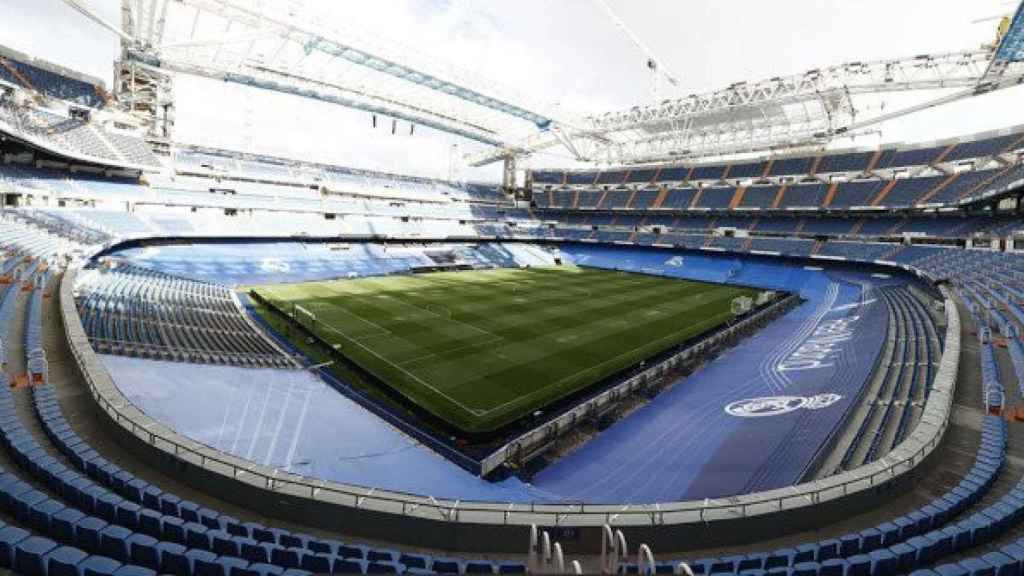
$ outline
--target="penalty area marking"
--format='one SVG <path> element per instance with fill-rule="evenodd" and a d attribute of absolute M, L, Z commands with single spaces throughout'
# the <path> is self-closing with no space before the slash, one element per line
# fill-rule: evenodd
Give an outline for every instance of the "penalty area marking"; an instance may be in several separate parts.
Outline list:
<path fill-rule="evenodd" d="M 486 414 L 481 410 L 469 407 L 449 395 L 431 384 L 425 381 L 406 369 L 382 356 L 378 353 L 348 336 L 336 328 L 325 324 L 324 327 L 356 345 L 388 365 L 400 371 L 419 383 L 445 398 L 460 408 L 476 416 Z"/>

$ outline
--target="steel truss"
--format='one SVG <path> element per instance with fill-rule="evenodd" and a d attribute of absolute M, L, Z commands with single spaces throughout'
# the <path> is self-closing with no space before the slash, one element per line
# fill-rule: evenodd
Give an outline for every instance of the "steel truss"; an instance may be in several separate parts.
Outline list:
<path fill-rule="evenodd" d="M 321 100 L 441 130 L 491 146 L 505 146 L 529 132 L 552 123 L 540 105 L 526 104 L 524 98 L 505 96 L 506 91 L 493 82 L 428 61 L 413 52 L 362 36 L 356 31 L 327 28 L 319 22 L 308 4 L 278 0 L 122 0 L 133 26 L 125 59 L 147 66 L 149 70 L 192 74 Z"/>
<path fill-rule="evenodd" d="M 124 38 L 116 88 L 127 108 L 145 121 L 153 136 L 171 137 L 173 96 L 171 72 L 188 73 L 331 102 L 459 135 L 484 145 L 464 158 L 473 166 L 530 155 L 554 147 L 564 147 L 579 161 L 617 165 L 704 158 L 749 152 L 792 151 L 821 147 L 837 138 L 861 132 L 889 119 L 1024 83 L 1024 3 L 1019 7 L 998 46 L 986 49 L 865 62 L 853 62 L 752 83 L 741 82 L 716 91 L 575 119 L 557 118 L 545 107 L 492 82 L 428 59 L 414 50 L 363 36 L 356 30 L 327 28 L 316 15 L 313 0 L 122 0 L 122 30 L 101 20 L 85 6 L 85 0 L 63 1 Z M 920 104 L 887 111 L 871 102 L 899 93 L 921 93 Z"/>
<path fill-rule="evenodd" d="M 569 140 L 577 160 L 620 165 L 773 150 L 821 146 L 834 138 L 905 114 L 1024 83 L 1024 64 L 993 61 L 993 50 L 970 51 L 867 62 L 854 62 L 753 83 L 741 82 L 721 90 L 585 118 L 574 123 L 578 127 L 558 134 L 535 135 L 515 146 L 469 157 L 470 165 L 485 165 L 507 155 L 526 155 Z M 941 90 L 955 88 L 959 91 L 896 112 L 875 112 L 860 104 L 864 96 Z"/>

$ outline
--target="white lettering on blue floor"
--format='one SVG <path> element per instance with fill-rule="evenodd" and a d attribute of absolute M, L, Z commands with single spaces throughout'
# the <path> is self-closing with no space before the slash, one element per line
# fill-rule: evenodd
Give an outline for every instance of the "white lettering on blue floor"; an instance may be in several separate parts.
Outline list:
<path fill-rule="evenodd" d="M 821 323 L 807 340 L 795 351 L 776 366 L 779 371 L 795 371 L 824 368 L 833 366 L 831 361 L 840 345 L 852 339 L 854 335 L 852 325 L 859 320 L 860 316 L 851 316 Z"/>
<path fill-rule="evenodd" d="M 841 395 L 829 393 L 806 397 L 800 396 L 782 396 L 764 397 L 740 400 L 726 405 L 724 409 L 726 413 L 732 416 L 746 418 L 754 418 L 783 415 L 800 409 L 815 410 L 826 408 L 842 399 Z"/>

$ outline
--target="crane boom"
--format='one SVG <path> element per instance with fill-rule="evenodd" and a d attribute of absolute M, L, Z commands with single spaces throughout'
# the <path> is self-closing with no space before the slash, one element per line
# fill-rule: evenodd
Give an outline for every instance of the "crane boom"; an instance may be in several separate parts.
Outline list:
<path fill-rule="evenodd" d="M 606 0 L 594 0 L 604 11 L 611 20 L 613 24 L 623 32 L 627 37 L 647 58 L 647 67 L 652 73 L 655 79 L 654 90 L 654 96 L 657 101 L 660 90 L 660 81 L 663 77 L 671 86 L 679 86 L 679 81 L 668 69 L 663 66 L 661 61 L 653 52 L 625 23 L 613 10 Z"/>

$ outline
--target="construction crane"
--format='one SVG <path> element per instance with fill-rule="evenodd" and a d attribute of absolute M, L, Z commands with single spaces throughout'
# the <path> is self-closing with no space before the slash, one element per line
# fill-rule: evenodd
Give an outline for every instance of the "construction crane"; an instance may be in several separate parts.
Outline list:
<path fill-rule="evenodd" d="M 652 98 L 656 103 L 661 97 L 663 84 L 667 84 L 673 87 L 679 87 L 679 81 L 661 62 L 652 51 L 624 22 L 613 10 L 606 0 L 594 0 L 604 11 L 615 26 L 623 32 L 627 37 L 646 57 L 644 64 L 652 76 Z"/>

